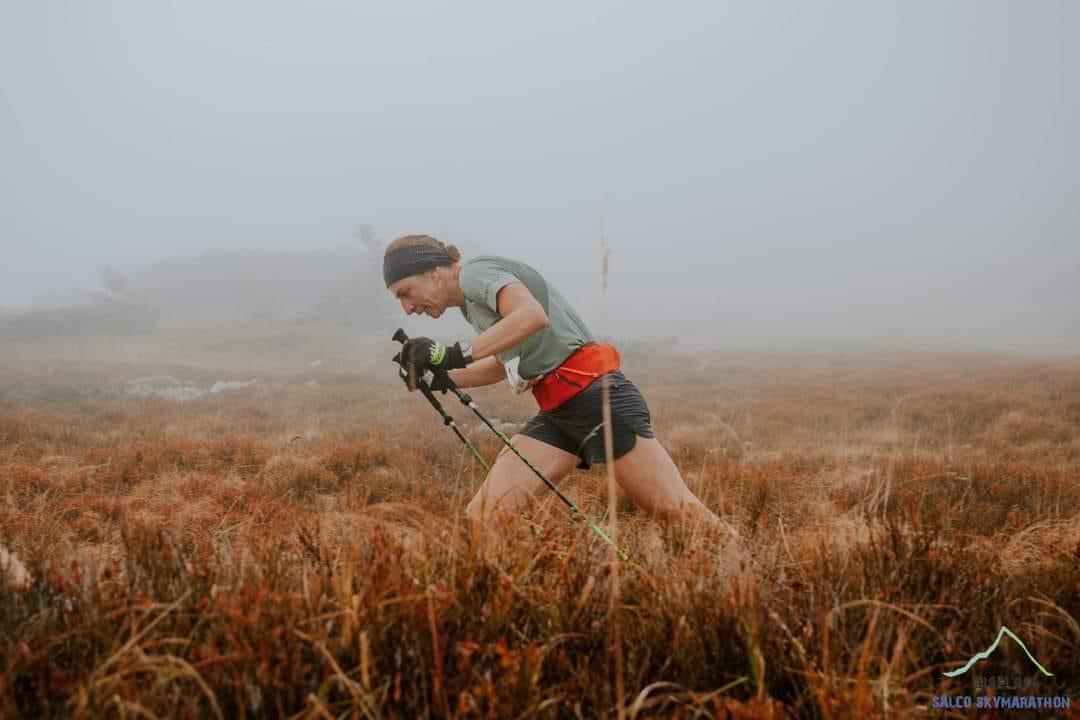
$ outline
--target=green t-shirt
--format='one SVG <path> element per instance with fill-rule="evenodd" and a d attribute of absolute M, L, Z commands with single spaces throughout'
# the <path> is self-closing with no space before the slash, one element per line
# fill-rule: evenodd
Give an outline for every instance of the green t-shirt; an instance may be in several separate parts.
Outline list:
<path fill-rule="evenodd" d="M 545 310 L 549 320 L 549 325 L 533 334 L 520 344 L 497 354 L 499 361 L 505 365 L 516 357 L 520 358 L 517 372 L 522 378 L 531 379 L 547 373 L 556 368 L 579 347 L 593 340 L 593 336 L 583 321 L 555 287 L 551 286 L 532 266 L 503 257 L 486 255 L 473 258 L 462 264 L 459 276 L 459 284 L 466 299 L 463 315 L 469 324 L 480 334 L 501 319 L 496 310 L 496 298 L 500 289 L 511 282 L 521 282 Z"/>

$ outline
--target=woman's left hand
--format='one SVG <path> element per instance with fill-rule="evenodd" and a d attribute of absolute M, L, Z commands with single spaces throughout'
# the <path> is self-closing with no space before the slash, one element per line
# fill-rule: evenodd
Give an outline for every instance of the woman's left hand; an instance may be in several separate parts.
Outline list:
<path fill-rule="evenodd" d="M 419 376 L 427 369 L 433 369 L 445 371 L 467 367 L 468 362 L 459 342 L 447 346 L 433 339 L 421 336 L 409 339 L 402 348 L 402 356 L 405 360 L 407 369 Z"/>

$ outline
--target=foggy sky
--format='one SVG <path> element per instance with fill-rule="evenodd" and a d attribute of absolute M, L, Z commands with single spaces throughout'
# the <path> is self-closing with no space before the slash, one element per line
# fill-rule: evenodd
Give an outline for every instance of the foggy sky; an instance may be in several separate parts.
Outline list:
<path fill-rule="evenodd" d="M 0 305 L 19 306 L 45 290 L 95 286 L 98 265 L 130 270 L 160 258 L 234 248 L 301 249 L 348 243 L 358 223 L 372 224 L 384 239 L 415 231 L 533 263 L 582 308 L 595 331 L 711 337 L 721 345 L 848 342 L 995 345 L 1080 351 L 1080 160 L 1079 3 L 1071 2 L 554 2 L 54 2 L 7 0 L 0 4 L 0 89 Z M 606 301 L 600 302 L 600 234 L 612 249 Z"/>

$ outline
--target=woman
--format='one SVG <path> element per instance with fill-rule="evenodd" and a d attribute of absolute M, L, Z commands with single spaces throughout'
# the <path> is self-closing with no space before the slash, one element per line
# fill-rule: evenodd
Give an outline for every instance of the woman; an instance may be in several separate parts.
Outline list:
<path fill-rule="evenodd" d="M 557 290 L 529 265 L 499 256 L 479 256 L 462 264 L 459 251 L 423 234 L 398 238 L 388 246 L 384 258 L 384 281 L 407 314 L 424 314 L 437 319 L 450 307 L 457 307 L 478 334 L 470 341 L 460 341 L 448 346 L 426 337 L 411 338 L 402 349 L 410 385 L 428 369 L 443 370 L 461 388 L 491 385 L 506 379 L 516 392 L 531 390 L 541 409 L 511 440 L 556 485 L 574 468 L 605 461 L 602 419 L 602 375 L 608 375 L 616 481 L 637 506 L 666 520 L 693 517 L 731 537 L 736 531 L 711 513 L 687 487 L 672 459 L 654 436 L 647 405 L 636 387 L 619 369 L 618 353 L 612 346 L 595 342 L 586 324 Z M 513 516 L 546 488 L 543 483 L 520 459 L 503 449 L 466 511 L 474 526 L 488 526 L 497 516 Z M 432 387 L 440 389 L 437 372 Z"/>

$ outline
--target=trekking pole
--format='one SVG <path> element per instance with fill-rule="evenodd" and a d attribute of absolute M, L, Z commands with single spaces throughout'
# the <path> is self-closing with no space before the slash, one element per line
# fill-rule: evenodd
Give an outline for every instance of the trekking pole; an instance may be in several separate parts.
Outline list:
<path fill-rule="evenodd" d="M 486 471 L 491 470 L 489 466 L 472 443 L 467 439 L 454 420 L 444 409 L 440 402 L 434 395 L 428 383 L 422 378 L 416 378 L 416 386 L 439 413 L 442 417 L 444 424 L 450 427 L 469 450 Z M 404 367 L 399 367 L 399 375 L 407 380 L 408 374 Z"/>
<path fill-rule="evenodd" d="M 449 377 L 444 371 L 433 371 L 443 373 L 441 378 L 450 391 L 456 395 L 463 405 L 472 410 L 477 417 L 498 436 L 500 440 L 524 462 L 544 483 L 551 490 L 565 503 L 572 512 L 574 516 L 584 521 L 589 528 L 602 540 L 615 549 L 621 559 L 625 561 L 629 560 L 629 554 L 616 544 L 608 535 L 577 507 L 577 505 L 546 477 L 542 471 L 519 450 L 513 445 L 509 438 L 482 413 L 470 395 L 462 391 Z M 394 334 L 392 339 L 403 344 L 409 339 L 403 329 L 399 328 Z M 428 399 L 434 401 L 433 396 Z"/>

